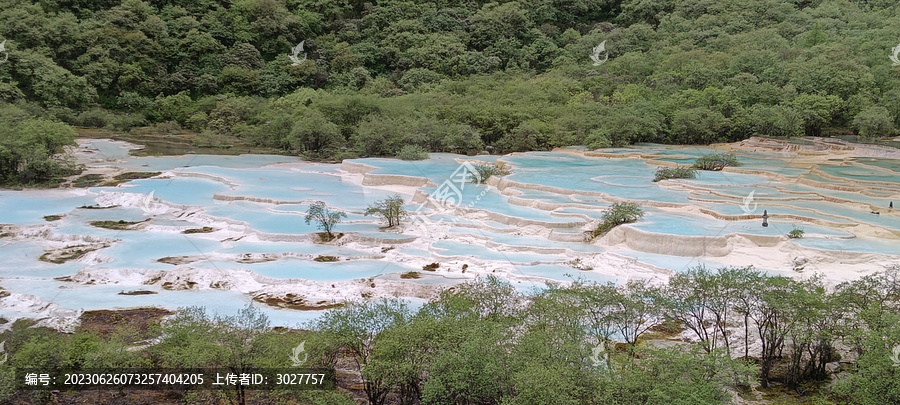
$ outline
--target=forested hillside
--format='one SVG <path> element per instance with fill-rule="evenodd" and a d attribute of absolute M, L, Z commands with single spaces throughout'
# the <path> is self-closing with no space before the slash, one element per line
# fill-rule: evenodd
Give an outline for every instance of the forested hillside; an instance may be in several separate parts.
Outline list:
<path fill-rule="evenodd" d="M 416 145 L 426 150 L 465 153 L 540 150 L 562 145 L 616 146 L 635 142 L 704 143 L 739 140 L 756 134 L 789 136 L 855 132 L 868 138 L 891 135 L 900 121 L 900 70 L 889 58 L 900 37 L 900 6 L 889 0 L 525 0 L 506 2 L 465 1 L 241 0 L 234 1 L 184 0 L 54 0 L 32 1 L 0 0 L 0 39 L 6 40 L 7 61 L 0 65 L 0 96 L 7 114 L 56 120 L 77 126 L 125 129 L 141 126 L 197 131 L 196 142 L 214 144 L 229 136 L 313 158 L 396 155 L 402 145 Z M 596 67 L 589 58 L 593 48 L 605 40 L 607 61 Z M 297 65 L 289 58 L 300 41 L 305 43 Z M 0 152 L 13 141 L 1 134 Z"/>

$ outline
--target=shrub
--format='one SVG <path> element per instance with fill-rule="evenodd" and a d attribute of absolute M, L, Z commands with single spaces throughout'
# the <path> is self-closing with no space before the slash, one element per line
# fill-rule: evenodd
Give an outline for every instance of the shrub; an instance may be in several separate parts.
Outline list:
<path fill-rule="evenodd" d="M 404 145 L 396 155 L 396 158 L 403 160 L 411 161 L 424 160 L 429 158 L 428 152 L 422 147 L 418 145 Z"/>
<path fill-rule="evenodd" d="M 720 153 L 704 155 L 696 159 L 693 167 L 700 170 L 704 170 L 719 171 L 728 166 L 736 167 L 741 165 L 736 156 L 732 154 Z"/>
<path fill-rule="evenodd" d="M 668 167 L 660 167 L 656 170 L 653 182 L 669 179 L 692 179 L 697 177 L 697 170 L 693 167 L 676 167 L 672 168 Z"/>
<path fill-rule="evenodd" d="M 794 229 L 789 232 L 788 232 L 787 236 L 792 239 L 798 239 L 803 238 L 805 231 L 802 229 L 794 227 Z"/>
<path fill-rule="evenodd" d="M 483 183 L 490 177 L 495 175 L 500 176 L 509 174 L 509 170 L 501 163 L 480 163 L 472 165 L 477 173 L 477 176 L 473 176 L 472 180 L 476 183 Z"/>
<path fill-rule="evenodd" d="M 313 260 L 317 262 L 335 262 L 339 260 L 339 258 L 335 256 L 325 255 L 316 256 Z"/>
<path fill-rule="evenodd" d="M 437 271 L 435 270 L 439 268 L 439 263 L 433 263 L 423 266 L 423 270 L 428 271 Z"/>
<path fill-rule="evenodd" d="M 615 203 L 603 213 L 600 224 L 590 233 L 594 237 L 603 235 L 615 227 L 622 224 L 635 222 L 644 215 L 643 211 L 636 203 L 626 202 L 621 203 Z"/>
<path fill-rule="evenodd" d="M 400 224 L 401 219 L 408 217 L 408 213 L 403 207 L 404 201 L 399 195 L 395 194 L 395 195 L 384 200 L 380 200 L 369 206 L 365 212 L 365 216 L 375 215 L 376 216 L 381 217 L 387 221 L 387 226 L 392 227 Z"/>
<path fill-rule="evenodd" d="M 327 207 L 323 201 L 316 201 L 315 203 L 311 204 L 304 219 L 307 225 L 314 221 L 319 229 L 323 231 L 325 239 L 330 241 L 336 238 L 333 232 L 332 232 L 335 226 L 340 222 L 342 218 L 346 218 L 346 213 L 339 211 L 333 211 Z"/>

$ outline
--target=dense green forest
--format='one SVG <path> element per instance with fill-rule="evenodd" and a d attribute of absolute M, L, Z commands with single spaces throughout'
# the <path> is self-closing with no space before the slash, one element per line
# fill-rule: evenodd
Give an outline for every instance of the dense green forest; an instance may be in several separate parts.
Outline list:
<path fill-rule="evenodd" d="M 401 299 L 358 301 L 330 310 L 298 331 L 271 327 L 265 315 L 251 306 L 236 315 L 210 315 L 201 308 L 187 308 L 156 326 L 141 330 L 121 325 L 104 334 L 85 329 L 66 336 L 45 328 L 29 328 L 30 322 L 22 319 L 0 337 L 8 343 L 9 363 L 0 365 L 0 401 L 48 399 L 48 391 L 13 391 L 10 385 L 12 367 L 76 370 L 109 367 L 226 367 L 239 373 L 252 368 L 288 367 L 291 354 L 302 342 L 306 367 L 340 367 L 362 378 L 356 389 L 372 404 L 614 404 L 730 404 L 734 395 L 773 403 L 862 404 L 880 405 L 900 403 L 900 370 L 895 347 L 900 347 L 900 266 L 829 288 L 817 276 L 802 280 L 765 274 L 750 267 L 709 269 L 700 265 L 677 275 L 661 286 L 638 280 L 619 286 L 581 282 L 524 293 L 509 283 L 490 277 L 455 286 L 416 310 Z M 353 403 L 344 391 L 245 393 L 247 403 Z M 235 390 L 186 391 L 182 403 L 217 403 L 216 398 L 243 403 Z M 691 343 L 668 341 L 684 330 Z M 762 398 L 750 390 L 755 380 L 761 383 Z M 837 370 L 828 367 L 843 362 Z"/>
<path fill-rule="evenodd" d="M 855 132 L 864 137 L 891 136 L 900 122 L 900 67 L 891 66 L 891 48 L 900 41 L 900 5 L 888 0 L 526 0 L 506 2 L 463 1 L 241 0 L 236 1 L 182 0 L 48 0 L 32 1 L 0 0 L 0 32 L 9 58 L 0 66 L 0 99 L 22 119 L 58 120 L 70 125 L 125 130 L 138 126 L 157 126 L 160 131 L 193 130 L 196 144 L 227 144 L 229 137 L 317 159 L 396 155 L 405 144 L 431 151 L 466 153 L 540 150 L 564 145 L 615 146 L 636 142 L 705 143 L 740 140 L 753 135 L 789 136 Z M 0 136 L 0 159 L 12 166 L 31 160 L 9 150 L 16 141 L 7 128 Z M 595 67 L 588 56 L 604 40 L 609 61 Z M 300 64 L 291 61 L 292 47 L 305 40 Z M 31 178 L 3 170 L 23 182 Z"/>

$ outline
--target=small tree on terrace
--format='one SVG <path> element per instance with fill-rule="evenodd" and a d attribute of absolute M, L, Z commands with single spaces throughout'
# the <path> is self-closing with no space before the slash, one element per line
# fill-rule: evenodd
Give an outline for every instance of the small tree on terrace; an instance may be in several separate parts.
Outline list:
<path fill-rule="evenodd" d="M 601 218 L 601 223 L 591 233 L 591 237 L 596 237 L 606 233 L 618 225 L 635 222 L 644 215 L 643 210 L 635 203 L 629 202 L 613 203 L 603 214 Z"/>
<path fill-rule="evenodd" d="M 403 208 L 404 200 L 398 195 L 396 194 L 386 199 L 377 201 L 368 207 L 364 215 L 367 216 L 373 215 L 374 216 L 380 217 L 387 221 L 387 226 L 392 227 L 400 224 L 400 220 L 408 216 L 408 212 Z"/>
<path fill-rule="evenodd" d="M 334 228 L 341 220 L 341 218 L 346 218 L 346 214 L 341 211 L 333 211 L 327 207 L 323 201 L 316 201 L 315 203 L 311 204 L 307 211 L 305 218 L 306 225 L 316 221 L 317 228 L 323 231 L 326 235 L 328 240 L 332 240 L 336 236 L 331 232 Z"/>

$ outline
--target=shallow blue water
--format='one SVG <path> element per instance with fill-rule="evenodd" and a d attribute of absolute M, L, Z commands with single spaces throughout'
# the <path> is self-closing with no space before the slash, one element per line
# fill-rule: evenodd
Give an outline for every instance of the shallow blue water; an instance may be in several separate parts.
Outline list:
<path fill-rule="evenodd" d="M 422 236 L 414 247 L 397 243 L 394 252 L 413 258 L 440 261 L 440 257 L 469 257 L 502 265 L 522 275 L 566 282 L 577 276 L 601 283 L 626 281 L 595 271 L 579 271 L 565 264 L 574 255 L 613 252 L 678 272 L 697 264 L 719 267 L 715 260 L 644 253 L 580 242 L 558 242 L 520 232 L 525 228 L 488 219 L 484 212 L 548 223 L 553 233 L 578 237 L 585 229 L 586 221 L 598 220 L 615 199 L 633 200 L 644 206 L 646 215 L 631 228 L 672 235 L 718 236 L 734 233 L 780 236 L 799 226 L 808 236 L 795 242 L 822 250 L 900 254 L 900 247 L 894 239 L 856 238 L 848 230 L 803 223 L 777 216 L 790 214 L 850 225 L 858 222 L 900 232 L 900 217 L 889 215 L 874 216 L 864 208 L 818 200 L 817 194 L 884 207 L 900 192 L 900 178 L 887 170 L 900 170 L 898 162 L 884 159 L 855 159 L 883 170 L 831 162 L 818 168 L 846 180 L 835 181 L 810 173 L 784 154 L 747 153 L 739 155 L 743 168 L 849 186 L 861 186 L 857 179 L 893 182 L 874 197 L 774 180 L 761 175 L 726 172 L 700 172 L 699 178 L 658 184 L 651 181 L 657 166 L 641 158 L 588 157 L 558 152 L 536 152 L 499 157 L 432 154 L 429 160 L 410 162 L 388 159 L 354 159 L 376 168 L 372 173 L 425 177 L 438 187 L 421 188 L 424 193 L 433 193 L 463 167 L 459 161 L 504 161 L 514 170 L 507 179 L 527 184 L 517 188 L 519 198 L 561 206 L 554 210 L 510 204 L 508 197 L 492 187 L 470 183 L 453 183 L 462 189 L 457 201 L 464 210 L 454 212 L 423 209 L 423 213 L 444 232 L 440 235 L 385 232 L 379 219 L 362 215 L 368 205 L 395 194 L 389 187 L 364 187 L 341 177 L 340 164 L 310 164 L 294 157 L 254 155 L 228 156 L 128 157 L 123 144 L 91 139 L 103 164 L 139 171 L 173 171 L 174 178 L 137 180 L 115 187 L 96 187 L 76 193 L 63 190 L 0 190 L 0 224 L 47 227 L 59 236 L 93 235 L 113 239 L 113 245 L 97 252 L 112 262 L 92 265 L 77 261 L 58 265 L 38 261 L 44 250 L 36 241 L 0 240 L 0 285 L 14 292 L 32 292 L 67 307 L 103 308 L 164 303 L 168 307 L 209 303 L 214 309 L 232 313 L 250 300 L 244 295 L 230 291 L 165 291 L 149 296 L 119 296 L 118 291 L 152 286 L 84 286 L 50 280 L 85 268 L 170 270 L 176 267 L 156 261 L 166 256 L 194 256 L 201 259 L 187 266 L 211 270 L 244 269 L 272 278 L 341 281 L 375 277 L 398 278 L 399 273 L 421 269 L 380 259 L 380 250 L 294 242 L 256 242 L 222 240 L 215 234 L 182 235 L 176 230 L 106 230 L 88 225 L 91 220 L 140 221 L 151 217 L 149 225 L 180 228 L 200 226 L 190 217 L 176 218 L 168 214 L 150 216 L 137 206 L 88 211 L 75 207 L 95 204 L 100 193 L 120 192 L 146 195 L 214 217 L 245 223 L 251 231 L 288 237 L 318 233 L 317 227 L 303 220 L 310 203 L 319 200 L 348 214 L 335 231 L 394 242 Z M 683 211 L 655 208 L 647 201 L 696 206 L 727 215 L 745 215 L 743 200 L 752 191 L 758 217 L 765 208 L 772 216 L 769 228 L 761 228 L 761 219 L 725 221 Z M 686 164 L 714 149 L 644 144 L 630 148 L 608 149 L 603 153 L 637 153 Z M 214 259 L 217 254 L 238 255 L 249 253 L 332 255 L 343 259 L 335 263 L 320 263 L 304 258 L 287 258 L 250 264 Z M 266 308 L 275 322 L 286 325 L 315 315 Z M 429 285 L 450 285 L 461 281 L 456 274 L 439 272 L 414 282 Z M 440 238 L 467 235 L 488 239 L 498 246 Z M 274 200 L 285 204 L 214 199 L 214 195 Z M 514 286 L 523 291 L 544 288 L 541 282 L 520 282 Z M 558 255 L 528 251 L 529 247 L 566 250 Z M 410 213 L 421 207 L 402 195 Z M 60 221 L 46 222 L 43 215 L 66 215 Z M 560 192 L 531 189 L 527 185 L 552 187 Z M 775 273 L 786 269 L 763 269 Z"/>

